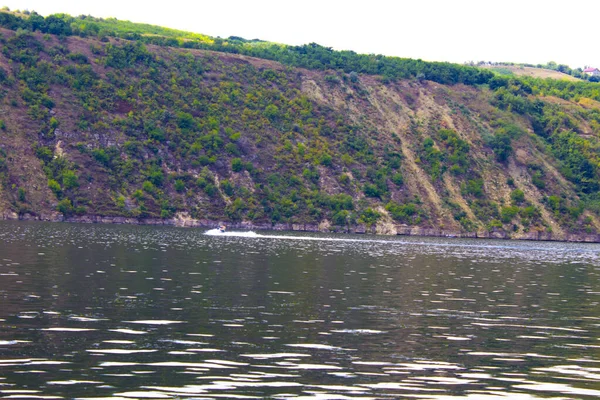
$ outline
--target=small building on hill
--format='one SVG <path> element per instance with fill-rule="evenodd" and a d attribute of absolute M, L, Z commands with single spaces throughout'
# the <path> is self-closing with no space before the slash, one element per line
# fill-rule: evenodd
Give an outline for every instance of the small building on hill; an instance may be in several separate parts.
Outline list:
<path fill-rule="evenodd" d="M 584 69 L 584 71 L 583 72 L 590 76 L 600 76 L 600 70 L 597 68 L 587 67 L 589 68 Z"/>

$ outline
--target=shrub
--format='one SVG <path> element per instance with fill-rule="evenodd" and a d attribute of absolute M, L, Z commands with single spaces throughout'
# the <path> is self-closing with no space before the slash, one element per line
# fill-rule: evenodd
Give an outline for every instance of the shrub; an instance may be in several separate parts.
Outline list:
<path fill-rule="evenodd" d="M 462 188 L 464 193 L 472 195 L 476 197 L 482 197 L 483 195 L 483 180 L 481 179 L 476 179 L 472 180 L 469 180 Z"/>
<path fill-rule="evenodd" d="M 378 187 L 376 185 L 372 184 L 365 184 L 363 188 L 363 190 L 364 194 L 368 197 L 379 198 L 381 194 Z"/>
<path fill-rule="evenodd" d="M 338 177 L 338 181 L 341 185 L 345 186 L 349 184 L 350 182 L 350 178 L 347 174 L 343 174 Z"/>
<path fill-rule="evenodd" d="M 142 185 L 142 190 L 145 192 L 150 193 L 154 193 L 156 189 L 154 184 L 151 182 L 147 180 L 148 181 L 144 181 Z"/>
<path fill-rule="evenodd" d="M 279 117 L 279 108 L 273 104 L 270 104 L 265 108 L 264 112 L 265 118 L 266 116 L 269 120 L 273 121 Z"/>
<path fill-rule="evenodd" d="M 511 144 L 511 138 L 508 134 L 504 133 L 497 133 L 490 141 L 490 146 L 493 150 L 496 156 L 496 159 L 500 162 L 505 162 L 512 153 L 513 151 Z"/>
<path fill-rule="evenodd" d="M 206 194 L 211 197 L 212 197 L 217 194 L 217 189 L 215 185 L 211 183 L 207 183 L 204 187 L 203 189 Z"/>
<path fill-rule="evenodd" d="M 244 168 L 244 164 L 240 158 L 233 158 L 231 161 L 231 165 L 232 171 L 237 172 L 241 172 Z"/>
<path fill-rule="evenodd" d="M 335 225 L 342 226 L 347 225 L 350 214 L 350 212 L 346 210 L 341 210 L 339 211 L 333 215 L 332 220 L 333 224 Z"/>
<path fill-rule="evenodd" d="M 176 191 L 180 193 L 184 191 L 185 189 L 185 183 L 183 180 L 179 179 L 175 181 L 174 186 Z"/>
<path fill-rule="evenodd" d="M 360 216 L 359 221 L 368 225 L 371 225 L 377 222 L 381 216 L 381 214 L 371 208 L 367 208 L 362 212 Z"/>
<path fill-rule="evenodd" d="M 221 182 L 221 188 L 226 195 L 231 196 L 234 194 L 234 188 L 232 184 L 228 180 L 224 180 L 222 181 Z"/>
<path fill-rule="evenodd" d="M 520 210 L 519 207 L 515 206 L 508 206 L 506 207 L 502 207 L 501 212 L 501 220 L 503 223 L 507 223 L 511 222 L 514 217 L 518 214 Z"/>
<path fill-rule="evenodd" d="M 492 219 L 488 225 L 488 230 L 492 230 L 495 228 L 502 228 L 503 226 L 502 222 L 496 219 Z"/>
<path fill-rule="evenodd" d="M 392 175 L 391 180 L 395 185 L 400 186 L 403 184 L 403 177 L 401 173 L 396 173 Z"/>
<path fill-rule="evenodd" d="M 70 199 L 67 198 L 60 201 L 59 202 L 57 206 L 57 210 L 62 213 L 66 216 L 71 215 L 73 212 L 73 207 Z"/>
<path fill-rule="evenodd" d="M 511 192 L 511 199 L 515 204 L 519 204 L 525 200 L 524 192 L 523 191 L 519 189 L 516 189 Z"/>
<path fill-rule="evenodd" d="M 237 145 L 233 143 L 227 143 L 225 146 L 225 150 L 230 154 L 235 155 L 239 155 L 240 153 L 240 151 Z"/>
<path fill-rule="evenodd" d="M 532 176 L 532 183 L 539 189 L 544 189 L 546 186 L 545 182 L 543 179 L 543 173 L 540 171 L 535 171 Z"/>
<path fill-rule="evenodd" d="M 319 163 L 322 165 L 330 167 L 332 166 L 332 156 L 329 154 L 325 153 L 321 155 L 319 159 Z"/>
<path fill-rule="evenodd" d="M 139 189 L 132 194 L 132 197 L 139 201 L 140 200 L 143 198 L 143 191 Z"/>
<path fill-rule="evenodd" d="M 406 223 L 412 223 L 412 217 L 417 213 L 417 209 L 414 203 L 410 203 L 404 204 L 400 204 L 390 201 L 385 207 L 387 211 L 391 214 L 394 219 Z"/>
<path fill-rule="evenodd" d="M 48 182 L 48 186 L 54 193 L 57 197 L 61 195 L 62 191 L 60 184 L 55 180 L 53 179 L 49 179 Z"/>
<path fill-rule="evenodd" d="M 67 190 L 78 187 L 79 185 L 78 178 L 74 171 L 70 170 L 66 170 L 65 172 L 64 170 L 62 177 L 63 187 Z"/>

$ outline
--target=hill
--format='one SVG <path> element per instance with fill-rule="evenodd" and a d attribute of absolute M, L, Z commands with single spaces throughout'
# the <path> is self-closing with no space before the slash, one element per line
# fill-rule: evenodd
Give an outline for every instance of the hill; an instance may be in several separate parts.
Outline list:
<path fill-rule="evenodd" d="M 497 76 L 479 68 L 334 51 L 314 44 L 295 47 L 236 39 L 226 43 L 204 38 L 183 41 L 157 36 L 140 36 L 130 40 L 115 36 L 75 34 L 71 16 L 47 17 L 37 30 L 26 20 L 0 16 L 1 33 L 0 76 L 2 111 L 0 117 L 0 213 L 6 218 L 210 225 L 222 220 L 240 226 L 285 229 L 320 230 L 598 241 L 599 175 L 600 84 Z"/>
<path fill-rule="evenodd" d="M 524 66 L 508 65 L 486 65 L 481 67 L 484 68 L 489 69 L 504 75 L 510 75 L 523 76 L 544 79 L 548 78 L 553 79 L 573 81 L 580 81 L 580 79 L 562 72 L 544 68 L 540 68 Z"/>

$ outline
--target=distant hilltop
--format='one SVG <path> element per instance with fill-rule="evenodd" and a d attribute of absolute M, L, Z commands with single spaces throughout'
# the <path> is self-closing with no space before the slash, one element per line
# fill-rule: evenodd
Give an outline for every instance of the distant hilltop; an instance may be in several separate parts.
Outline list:
<path fill-rule="evenodd" d="M 522 64 L 502 62 L 491 62 L 481 61 L 476 63 L 470 62 L 465 64 L 479 67 L 491 69 L 500 74 L 506 75 L 529 76 L 539 78 L 564 79 L 571 80 L 575 79 L 582 80 L 587 80 L 593 82 L 600 82 L 600 69 L 589 67 L 573 69 L 566 65 L 550 62 L 546 64 Z"/>

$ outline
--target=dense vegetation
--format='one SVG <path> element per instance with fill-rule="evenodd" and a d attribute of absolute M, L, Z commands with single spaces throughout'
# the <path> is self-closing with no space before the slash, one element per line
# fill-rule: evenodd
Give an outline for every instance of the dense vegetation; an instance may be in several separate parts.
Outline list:
<path fill-rule="evenodd" d="M 336 226 L 396 224 L 522 233 L 533 231 L 592 233 L 598 229 L 600 162 L 600 84 L 508 77 L 468 66 L 335 51 L 318 45 L 288 46 L 239 38 L 219 39 L 146 25 L 87 17 L 20 15 L 4 12 L 0 16 L 2 54 L 0 58 L 1 101 L 6 110 L 0 125 L 0 196 L 5 201 L 0 207 L 17 213 L 39 215 L 52 209 L 68 216 L 88 214 L 167 219 L 184 212 L 194 218 L 265 223 L 329 223 Z M 22 172 L 14 165 L 28 162 L 39 171 Z M 43 186 L 33 190 L 35 180 L 43 180 Z"/>

